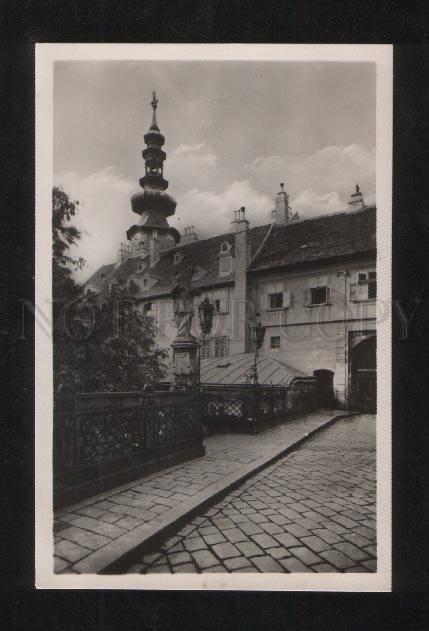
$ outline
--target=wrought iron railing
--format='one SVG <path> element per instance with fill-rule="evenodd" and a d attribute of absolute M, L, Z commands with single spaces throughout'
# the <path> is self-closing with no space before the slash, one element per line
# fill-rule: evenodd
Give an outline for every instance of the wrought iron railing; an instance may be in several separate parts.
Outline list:
<path fill-rule="evenodd" d="M 230 385 L 202 385 L 203 424 L 208 432 L 229 431 L 258 432 L 269 424 L 286 421 L 319 408 L 319 398 L 314 379 L 297 380 L 290 386 L 267 386 L 250 384 Z"/>
<path fill-rule="evenodd" d="M 203 455 L 201 404 L 199 395 L 187 392 L 164 392 L 147 394 L 136 392 L 124 393 L 95 393 L 57 396 L 54 403 L 54 490 L 56 505 L 64 505 L 88 495 L 111 487 L 144 474 L 192 457 Z"/>

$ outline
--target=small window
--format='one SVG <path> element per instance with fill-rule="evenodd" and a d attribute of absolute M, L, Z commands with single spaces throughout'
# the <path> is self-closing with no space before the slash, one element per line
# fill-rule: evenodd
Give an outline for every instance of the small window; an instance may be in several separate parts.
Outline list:
<path fill-rule="evenodd" d="M 272 336 L 270 339 L 270 348 L 273 349 L 280 349 L 280 336 Z"/>
<path fill-rule="evenodd" d="M 361 283 L 366 283 L 368 280 L 368 276 L 366 272 L 362 272 L 358 273 L 358 282 Z"/>
<path fill-rule="evenodd" d="M 219 299 L 215 299 L 214 301 L 214 305 L 216 313 L 220 313 L 221 309 L 221 301 Z"/>
<path fill-rule="evenodd" d="M 228 244 L 227 242 L 223 242 L 221 246 L 221 251 L 224 252 L 228 251 Z"/>
<path fill-rule="evenodd" d="M 146 288 L 148 287 L 148 280 L 146 277 L 143 281 L 143 287 Z"/>
<path fill-rule="evenodd" d="M 311 304 L 316 305 L 322 304 L 326 304 L 328 300 L 327 299 L 327 286 L 323 287 L 311 288 Z"/>
<path fill-rule="evenodd" d="M 283 308 L 283 292 L 277 292 L 269 294 L 269 308 L 272 309 L 279 309 Z"/>
<path fill-rule="evenodd" d="M 176 252 L 174 256 L 174 260 L 173 263 L 175 265 L 179 263 L 183 260 L 184 256 L 180 252 Z"/>
<path fill-rule="evenodd" d="M 227 338 L 225 337 L 217 337 L 219 338 L 215 338 L 215 356 L 216 358 L 225 356 L 228 354 L 227 349 Z"/>
<path fill-rule="evenodd" d="M 144 313 L 146 314 L 152 311 L 152 303 L 146 303 L 144 306 Z"/>

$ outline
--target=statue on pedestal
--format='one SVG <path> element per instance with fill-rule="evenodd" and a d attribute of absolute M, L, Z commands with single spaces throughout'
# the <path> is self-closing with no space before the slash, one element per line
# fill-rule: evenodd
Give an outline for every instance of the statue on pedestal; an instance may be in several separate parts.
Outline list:
<path fill-rule="evenodd" d="M 177 335 L 176 340 L 193 340 L 195 339 L 191 332 L 192 323 L 194 312 L 194 306 L 193 301 L 195 296 L 200 295 L 199 291 L 191 286 L 191 281 L 194 270 L 190 267 L 178 272 L 175 276 L 173 289 L 171 293 L 174 301 L 174 318 L 177 330 Z"/>

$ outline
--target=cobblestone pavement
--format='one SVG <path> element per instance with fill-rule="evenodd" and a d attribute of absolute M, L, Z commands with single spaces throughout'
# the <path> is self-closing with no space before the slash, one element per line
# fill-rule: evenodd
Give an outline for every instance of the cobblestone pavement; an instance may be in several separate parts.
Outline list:
<path fill-rule="evenodd" d="M 376 515 L 375 416 L 361 415 L 339 421 L 310 440 L 296 451 L 255 475 L 212 507 L 186 525 L 158 549 L 145 554 L 128 568 L 128 573 L 229 572 L 376 572 Z"/>
<path fill-rule="evenodd" d="M 104 551 L 113 541 L 118 549 L 120 541 L 126 546 L 127 540 L 136 528 L 158 524 L 161 519 L 168 517 L 168 511 L 183 506 L 191 499 L 198 498 L 198 493 L 209 493 L 213 485 L 221 483 L 231 474 L 237 473 L 261 459 L 268 459 L 282 446 L 297 440 L 321 426 L 331 419 L 335 412 L 326 410 L 312 413 L 268 430 L 258 435 L 220 434 L 205 438 L 206 456 L 167 469 L 90 498 L 56 513 L 54 523 L 55 561 L 55 573 L 68 572 L 94 571 L 78 567 L 85 561 L 89 565 L 90 554 Z"/>

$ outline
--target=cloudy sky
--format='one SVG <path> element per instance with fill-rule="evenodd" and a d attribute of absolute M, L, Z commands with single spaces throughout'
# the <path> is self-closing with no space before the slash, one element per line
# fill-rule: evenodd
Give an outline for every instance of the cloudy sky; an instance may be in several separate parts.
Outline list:
<path fill-rule="evenodd" d="M 56 62 L 54 77 L 54 182 L 80 202 L 78 224 L 84 232 L 79 252 L 87 261 L 86 269 L 77 275 L 82 281 L 102 264 L 112 262 L 128 227 L 138 219 L 130 209 L 130 195 L 139 188 L 138 179 L 145 172 L 141 152 L 144 147 L 143 136 L 151 124 L 151 92 L 155 89 L 159 97 L 158 123 L 166 139 L 167 160 L 163 172 L 170 183 L 169 192 L 178 200 L 176 214 L 168 221 L 181 231 L 192 223 L 202 238 L 230 230 L 234 209 L 244 205 L 251 226 L 268 223 L 280 182 L 285 182 L 293 210 L 306 217 L 345 209 L 355 183 L 359 182 L 367 202 L 375 202 L 375 65 L 368 63 L 165 61 L 98 61 L 94 62 Z"/>

